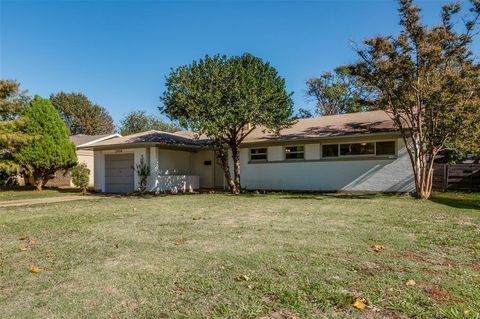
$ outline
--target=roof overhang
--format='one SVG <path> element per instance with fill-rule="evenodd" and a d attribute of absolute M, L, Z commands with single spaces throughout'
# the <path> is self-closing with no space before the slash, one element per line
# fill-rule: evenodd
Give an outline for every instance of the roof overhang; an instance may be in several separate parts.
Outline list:
<path fill-rule="evenodd" d="M 76 145 L 77 149 L 81 148 L 85 148 L 85 147 L 102 141 L 118 137 L 122 137 L 123 136 L 117 133 L 115 133 L 110 135 L 104 136 L 101 138 L 90 141 L 86 143 L 81 144 L 77 146 Z"/>
<path fill-rule="evenodd" d="M 287 138 L 278 137 L 278 138 L 267 139 L 248 141 L 242 143 L 239 147 L 250 147 L 260 145 L 264 146 L 273 145 L 297 144 L 300 143 L 320 143 L 340 141 L 349 140 L 355 141 L 368 140 L 382 138 L 396 138 L 401 136 L 400 131 L 387 131 L 389 132 L 367 133 L 362 133 L 342 135 L 332 135 L 320 137 L 310 137 L 306 138 L 302 137 L 294 138 L 291 137 Z"/>
<path fill-rule="evenodd" d="M 116 144 L 101 146 L 89 146 L 79 148 L 82 149 L 91 149 L 95 151 L 115 150 L 122 149 L 130 149 L 143 148 L 156 147 L 164 149 L 179 150 L 194 152 L 201 151 L 199 150 L 213 149 L 213 146 L 196 145 L 174 144 L 150 143 L 124 143 L 122 144 Z"/>

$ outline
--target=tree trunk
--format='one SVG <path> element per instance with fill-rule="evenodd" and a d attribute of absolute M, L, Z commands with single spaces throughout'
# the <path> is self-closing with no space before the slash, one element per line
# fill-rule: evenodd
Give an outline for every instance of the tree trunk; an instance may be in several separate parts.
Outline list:
<path fill-rule="evenodd" d="M 411 163 L 414 175 L 415 183 L 415 197 L 418 199 L 428 199 L 431 195 L 433 183 L 433 164 L 436 153 L 435 150 L 430 156 L 426 155 L 424 151 L 415 139 L 409 140 L 403 137 L 405 144 Z"/>
<path fill-rule="evenodd" d="M 241 190 L 240 170 L 240 152 L 238 146 L 239 145 L 232 145 L 231 147 L 232 153 L 232 157 L 234 164 L 234 181 L 238 192 L 242 191 Z"/>
<path fill-rule="evenodd" d="M 228 185 L 232 194 L 237 194 L 239 193 L 235 183 L 231 176 L 230 172 L 230 168 L 228 162 L 228 154 L 226 150 L 222 148 L 220 148 L 216 151 L 217 155 L 217 159 L 219 163 L 222 167 L 224 171 L 224 175 Z"/>
<path fill-rule="evenodd" d="M 43 184 L 43 180 L 40 178 L 36 177 L 34 178 L 34 182 L 35 190 L 38 191 L 42 191 Z"/>
<path fill-rule="evenodd" d="M 414 170 L 415 175 L 416 197 L 418 199 L 427 199 L 431 196 L 433 184 L 433 159 L 426 161 L 424 157 L 423 160 L 416 158 L 415 161 L 416 161 L 415 165 L 417 166 L 417 171 Z"/>

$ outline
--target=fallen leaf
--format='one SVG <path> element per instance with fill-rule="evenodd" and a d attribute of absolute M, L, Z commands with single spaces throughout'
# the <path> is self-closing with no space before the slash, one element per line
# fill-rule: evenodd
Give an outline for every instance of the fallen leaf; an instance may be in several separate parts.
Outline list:
<path fill-rule="evenodd" d="M 362 300 L 362 299 L 357 297 L 356 299 L 355 297 L 353 304 L 352 302 L 352 307 L 356 308 L 360 310 L 364 310 L 367 306 Z"/>
<path fill-rule="evenodd" d="M 372 247 L 373 251 L 376 252 L 381 252 L 384 248 L 383 246 L 378 244 L 374 244 Z"/>
<path fill-rule="evenodd" d="M 26 247 L 28 246 L 22 245 L 19 246 L 19 251 L 24 252 L 22 251 L 27 251 L 28 248 Z"/>
<path fill-rule="evenodd" d="M 21 236 L 17 239 L 21 240 L 25 240 L 29 237 L 25 235 Z"/>
<path fill-rule="evenodd" d="M 183 240 L 179 239 L 178 238 L 175 242 L 175 246 L 176 244 L 177 246 L 183 244 Z"/>
<path fill-rule="evenodd" d="M 235 278 L 237 281 L 249 281 L 250 279 L 247 275 L 243 274 L 238 276 Z"/>
<path fill-rule="evenodd" d="M 32 265 L 30 269 L 30 272 L 35 273 L 41 272 L 40 271 L 40 269 L 36 266 Z"/>
<path fill-rule="evenodd" d="M 248 285 L 247 288 L 249 289 L 253 289 L 254 288 L 253 285 Z"/>
<path fill-rule="evenodd" d="M 411 279 L 407 281 L 406 284 L 408 286 L 415 286 L 416 284 L 415 280 Z"/>

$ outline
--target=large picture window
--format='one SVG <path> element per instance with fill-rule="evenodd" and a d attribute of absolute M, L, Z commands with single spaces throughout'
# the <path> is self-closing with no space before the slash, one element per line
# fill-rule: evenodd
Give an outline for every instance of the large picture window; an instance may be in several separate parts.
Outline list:
<path fill-rule="evenodd" d="M 342 156 L 363 155 L 375 155 L 375 144 L 372 142 L 365 142 L 361 143 L 340 144 L 340 155 Z"/>
<path fill-rule="evenodd" d="M 252 148 L 254 149 L 250 149 L 250 160 L 253 161 L 267 161 L 268 157 L 267 148 Z"/>
<path fill-rule="evenodd" d="M 337 144 L 328 144 L 326 145 L 322 145 L 322 156 L 325 157 L 338 157 L 339 153 L 338 151 L 339 145 Z"/>
<path fill-rule="evenodd" d="M 285 152 L 285 159 L 288 160 L 295 160 L 295 159 L 299 160 L 304 159 L 304 146 L 286 146 L 284 150 Z"/>
<path fill-rule="evenodd" d="M 382 141 L 380 142 L 368 142 L 352 143 L 330 144 L 326 144 L 322 145 L 322 157 L 327 158 L 343 156 L 347 157 L 350 156 L 389 156 L 396 155 L 396 148 L 395 141 Z"/>
<path fill-rule="evenodd" d="M 388 141 L 384 142 L 376 142 L 376 155 L 395 155 L 396 152 L 395 147 L 395 142 L 391 141 Z"/>

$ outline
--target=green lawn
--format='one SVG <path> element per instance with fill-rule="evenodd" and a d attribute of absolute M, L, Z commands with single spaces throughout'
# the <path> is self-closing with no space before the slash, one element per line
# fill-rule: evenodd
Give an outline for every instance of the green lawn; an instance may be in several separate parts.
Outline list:
<path fill-rule="evenodd" d="M 418 201 L 408 197 L 387 196 L 284 194 L 231 196 L 223 193 L 142 198 L 113 198 L 0 209 L 0 313 L 2 318 L 258 318 L 408 318 L 480 318 L 480 195 L 438 195 L 431 201 Z M 369 306 L 363 312 L 350 306 L 356 296 L 364 299 Z M 32 242 L 25 252 L 19 251 L 19 245 L 28 245 L 28 240 L 19 240 L 28 235 Z M 371 249 L 374 244 L 382 245 L 384 250 L 377 253 Z M 30 273 L 32 264 L 41 268 L 39 273 Z M 405 285 L 410 278 L 416 281 L 414 286 Z"/>
<path fill-rule="evenodd" d="M 69 188 L 46 188 L 41 191 L 35 191 L 33 187 L 0 187 L 0 201 L 19 200 L 50 197 L 67 196 L 80 194 L 81 191 L 79 189 Z"/>

